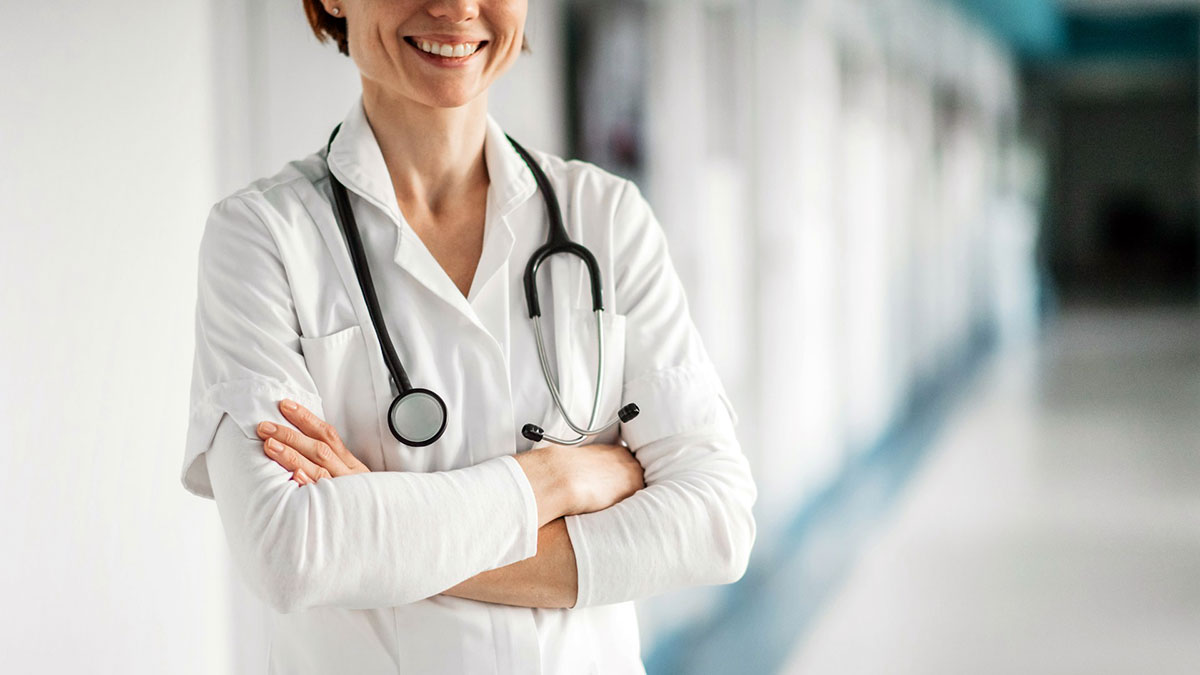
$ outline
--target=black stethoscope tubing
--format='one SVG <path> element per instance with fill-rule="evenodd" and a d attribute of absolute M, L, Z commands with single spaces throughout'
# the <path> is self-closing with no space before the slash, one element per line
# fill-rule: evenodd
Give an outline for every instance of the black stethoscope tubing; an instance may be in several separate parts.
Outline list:
<path fill-rule="evenodd" d="M 409 446 L 422 447 L 436 442 L 445 430 L 448 417 L 444 400 L 432 390 L 413 387 L 387 331 L 357 224 L 346 188 L 330 170 L 335 216 L 347 241 L 354 269 L 380 343 L 384 359 L 392 379 L 399 391 L 389 408 L 388 425 L 393 437 Z M 524 289 L 530 318 L 537 322 L 541 315 L 536 276 L 542 264 L 548 257 L 560 253 L 568 253 L 581 259 L 588 269 L 594 312 L 603 312 L 603 296 L 599 266 L 594 256 L 586 247 L 571 240 L 566 231 L 556 193 L 548 178 L 527 150 L 511 137 L 505 136 L 532 172 L 546 207 L 550 223 L 547 241 L 534 252 L 527 264 L 524 274 Z M 431 413 L 441 415 L 436 431 L 415 437 L 398 428 L 395 420 L 402 406 L 414 406 L 426 405 L 421 415 Z M 631 403 L 620 408 L 616 419 L 599 429 L 580 429 L 571 422 L 556 395 L 555 399 L 570 428 L 582 436 L 574 441 L 555 439 L 565 443 L 575 443 L 610 427 L 618 421 L 628 422 L 639 414 L 638 405 Z M 525 437 L 537 443 L 546 436 L 541 428 L 528 423 L 521 431 Z M 340 123 L 332 132 L 326 149 L 327 155 L 340 128 Z M 538 329 L 539 354 L 545 369 L 545 358 Z M 547 385 L 558 394 L 546 371 Z M 597 398 L 602 383 L 597 377 Z M 593 424 L 596 410 L 593 406 Z"/>

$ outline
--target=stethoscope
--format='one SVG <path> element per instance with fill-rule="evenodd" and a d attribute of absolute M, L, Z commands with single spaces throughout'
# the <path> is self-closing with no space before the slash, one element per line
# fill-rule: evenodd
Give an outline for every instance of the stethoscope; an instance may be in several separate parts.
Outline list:
<path fill-rule="evenodd" d="M 565 231 L 556 194 L 547 177 L 528 152 L 512 138 L 505 135 L 532 172 L 544 200 L 550 221 L 547 241 L 532 254 L 524 273 L 524 288 L 530 316 L 533 320 L 540 363 L 544 378 L 557 409 L 577 438 L 565 439 L 554 437 L 535 424 L 525 424 L 521 435 L 536 443 L 544 439 L 562 445 L 578 445 L 590 437 L 602 433 L 619 422 L 629 422 L 641 412 L 635 403 L 626 404 L 604 425 L 595 428 L 604 373 L 603 309 L 602 290 L 599 267 L 593 255 L 586 247 L 572 241 Z M 558 253 L 571 253 L 586 263 L 590 277 L 594 315 L 596 319 L 598 352 L 596 385 L 591 416 L 586 427 L 576 425 L 565 409 L 558 388 L 551 375 L 540 324 L 541 316 L 536 277 L 539 268 L 547 258 Z M 438 394 L 429 389 L 413 387 L 387 332 L 356 222 L 346 189 L 330 169 L 336 219 L 348 243 L 352 262 L 393 383 L 400 390 L 390 405 L 387 417 L 391 433 L 399 441 L 411 447 L 427 446 L 437 441 L 445 431 L 448 417 L 446 405 Z M 331 134 L 327 148 L 327 167 L 329 150 L 340 128 L 340 123 Z"/>

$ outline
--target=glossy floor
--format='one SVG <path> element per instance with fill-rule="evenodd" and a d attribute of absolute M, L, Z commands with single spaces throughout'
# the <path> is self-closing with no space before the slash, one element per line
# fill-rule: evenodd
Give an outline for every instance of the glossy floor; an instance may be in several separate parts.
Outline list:
<path fill-rule="evenodd" d="M 1200 673 L 1200 314 L 1179 310 L 1105 311 L 1071 312 L 1050 323 L 1041 344 L 1006 350 L 989 363 L 947 425 L 843 583 L 795 645 L 781 672 L 792 674 L 1069 674 Z"/>

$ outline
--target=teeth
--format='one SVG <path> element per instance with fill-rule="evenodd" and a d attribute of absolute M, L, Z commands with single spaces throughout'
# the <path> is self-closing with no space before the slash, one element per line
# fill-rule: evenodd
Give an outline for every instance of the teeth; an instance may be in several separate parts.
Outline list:
<path fill-rule="evenodd" d="M 479 43 L 459 43 L 454 45 L 437 43 L 424 40 L 420 40 L 416 42 L 422 51 L 444 57 L 452 57 L 457 58 L 471 55 L 478 49 Z"/>

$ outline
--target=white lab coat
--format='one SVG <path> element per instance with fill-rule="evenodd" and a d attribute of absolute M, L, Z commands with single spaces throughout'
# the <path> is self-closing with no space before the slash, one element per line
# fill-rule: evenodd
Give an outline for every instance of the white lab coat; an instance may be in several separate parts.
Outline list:
<path fill-rule="evenodd" d="M 642 413 L 618 431 L 645 468 L 646 488 L 607 510 L 565 518 L 578 566 L 578 601 L 572 609 L 525 608 L 480 602 L 438 594 L 473 575 L 536 555 L 537 511 L 531 486 L 513 455 L 533 447 L 519 432 L 527 421 L 569 437 L 544 383 L 521 283 L 526 261 L 547 235 L 545 208 L 531 173 L 489 116 L 484 154 L 490 177 L 482 254 L 467 298 L 463 296 L 404 219 L 360 100 L 353 105 L 331 149 L 330 165 L 348 189 L 391 336 L 414 385 L 435 390 L 448 404 L 449 421 L 442 439 L 428 447 L 408 448 L 390 436 L 385 414 L 394 392 L 334 211 L 323 149 L 221 200 L 209 215 L 200 250 L 193 386 L 182 482 L 191 493 L 215 498 L 238 573 L 271 610 L 269 669 L 281 673 L 643 673 L 633 600 L 688 586 L 727 583 L 741 577 L 756 533 L 751 510 L 757 491 L 732 427 L 737 419 L 696 332 L 661 229 L 635 185 L 586 163 L 533 153 L 558 192 L 569 234 L 594 252 L 602 271 L 606 306 L 606 373 L 599 419 L 613 415 L 622 401 L 638 403 Z M 555 256 L 541 276 L 543 327 L 568 408 L 579 421 L 589 418 L 595 376 L 594 320 L 583 266 L 575 257 Z M 300 487 L 263 452 L 254 427 L 264 419 L 287 425 L 275 406 L 284 397 L 294 398 L 337 427 L 347 447 L 373 471 Z M 616 442 L 616 427 L 596 441 Z"/>

